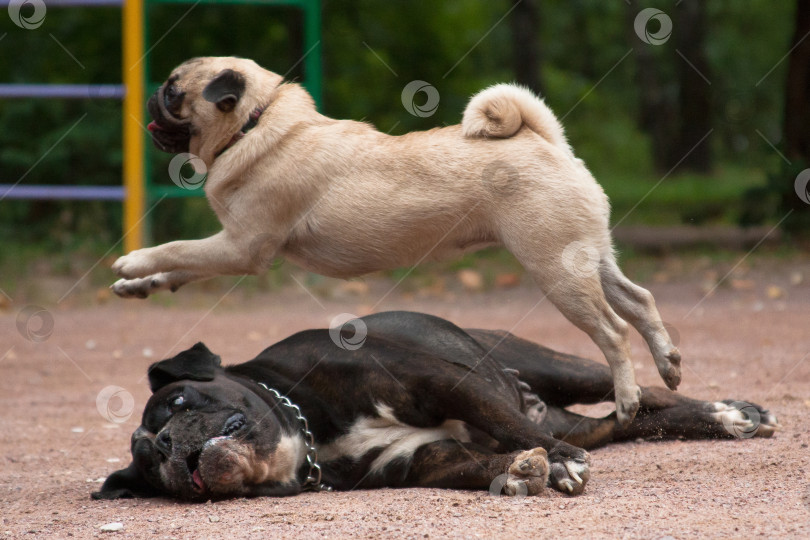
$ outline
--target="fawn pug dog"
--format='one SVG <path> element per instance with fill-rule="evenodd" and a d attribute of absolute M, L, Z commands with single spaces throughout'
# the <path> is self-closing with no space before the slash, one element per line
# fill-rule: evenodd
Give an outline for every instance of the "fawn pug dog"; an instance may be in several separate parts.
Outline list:
<path fill-rule="evenodd" d="M 604 192 L 567 143 L 562 126 L 545 103 L 526 89 L 502 83 L 475 94 L 466 108 L 460 125 L 390 137 L 363 122 L 331 119 L 320 114 L 305 89 L 245 58 L 213 57 L 192 59 L 178 66 L 148 102 L 152 140 L 161 151 L 192 153 L 194 168 L 208 170 L 204 191 L 224 230 L 206 239 L 173 242 L 134 251 L 117 259 L 112 268 L 121 279 L 111 287 L 118 296 L 143 298 L 154 292 L 219 275 L 257 274 L 267 270 L 275 257 L 283 256 L 310 271 L 343 279 L 495 245 L 504 245 L 521 263 L 564 316 L 589 335 L 605 355 L 613 376 L 618 420 L 626 426 L 638 411 L 640 394 L 630 356 L 628 323 L 637 329 L 648 343 L 660 375 L 671 390 L 680 383 L 680 354 L 665 329 L 651 293 L 626 279 L 615 261 L 609 227 L 609 202 Z"/>

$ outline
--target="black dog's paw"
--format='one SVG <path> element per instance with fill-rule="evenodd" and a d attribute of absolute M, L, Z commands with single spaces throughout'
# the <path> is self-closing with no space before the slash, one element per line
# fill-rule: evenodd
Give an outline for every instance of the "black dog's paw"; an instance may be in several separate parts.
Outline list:
<path fill-rule="evenodd" d="M 123 488 L 125 489 L 92 492 L 90 497 L 94 500 L 113 500 L 125 498 L 135 498 L 136 496 L 131 490 Z"/>
<path fill-rule="evenodd" d="M 757 404 L 744 401 L 730 399 L 709 404 L 715 409 L 710 414 L 714 420 L 720 424 L 728 435 L 738 438 L 763 437 L 768 438 L 772 436 L 777 429 L 781 427 L 778 423 L 776 416 Z"/>
<path fill-rule="evenodd" d="M 548 485 L 567 495 L 578 495 L 582 493 L 590 477 L 590 455 L 584 450 L 567 445 L 565 447 L 559 446 L 552 449 L 549 453 L 550 468 L 548 481 Z"/>

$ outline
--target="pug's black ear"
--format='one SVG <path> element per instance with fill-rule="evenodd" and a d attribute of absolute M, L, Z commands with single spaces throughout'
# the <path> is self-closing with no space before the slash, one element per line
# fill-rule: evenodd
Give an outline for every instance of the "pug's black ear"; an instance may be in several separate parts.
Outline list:
<path fill-rule="evenodd" d="M 244 93 L 246 84 L 245 78 L 242 74 L 231 69 L 225 69 L 216 76 L 204 89 L 202 93 L 203 98 L 210 102 L 215 103 L 219 110 L 225 112 L 229 112 L 233 110 L 237 103 Z"/>
<path fill-rule="evenodd" d="M 127 468 L 116 471 L 109 475 L 103 484 L 100 491 L 91 493 L 92 499 L 100 499 L 109 500 L 125 498 L 146 498 L 158 496 L 160 493 L 145 480 L 136 467 L 132 462 Z"/>
<path fill-rule="evenodd" d="M 182 380 L 207 381 L 213 380 L 217 369 L 221 364 L 220 357 L 211 352 L 201 341 L 191 348 L 178 354 L 175 357 L 152 364 L 148 371 L 150 387 L 153 393 L 170 383 Z"/>

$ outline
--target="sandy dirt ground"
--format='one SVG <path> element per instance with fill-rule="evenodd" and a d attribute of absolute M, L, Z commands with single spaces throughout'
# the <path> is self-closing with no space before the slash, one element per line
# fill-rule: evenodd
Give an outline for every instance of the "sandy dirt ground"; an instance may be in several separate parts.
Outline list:
<path fill-rule="evenodd" d="M 599 353 L 586 337 L 563 319 L 532 286 L 470 294 L 406 295 L 396 291 L 374 306 L 391 284 L 380 281 L 333 298 L 314 298 L 299 288 L 251 296 L 239 290 L 227 295 L 182 290 L 190 301 L 174 305 L 113 299 L 97 306 L 65 302 L 48 306 L 43 316 L 20 315 L 26 304 L 12 303 L 0 317 L 0 538 L 91 537 L 161 538 L 372 537 L 422 538 L 439 537 L 737 538 L 770 537 L 810 538 L 810 421 L 810 282 L 799 283 L 792 269 L 779 270 L 778 265 L 763 279 L 742 280 L 719 288 L 707 299 L 698 281 L 650 285 L 665 320 L 678 332 L 685 365 L 682 393 L 709 401 L 730 398 L 760 403 L 775 413 L 783 427 L 773 438 L 708 441 L 632 442 L 593 451 L 592 478 L 583 495 L 571 498 L 550 490 L 540 496 L 513 500 L 478 492 L 420 489 L 310 493 L 291 498 L 242 500 L 187 505 L 163 499 L 94 501 L 89 497 L 108 473 L 129 463 L 129 438 L 149 394 L 144 375 L 148 365 L 203 340 L 228 363 L 244 362 L 272 342 L 304 328 L 327 326 L 335 315 L 394 309 L 422 310 L 448 318 L 461 325 L 505 329 L 558 349 L 599 359 Z M 632 338 L 639 383 L 660 385 L 652 360 L 637 334 Z M 124 389 L 105 403 L 103 390 L 110 385 Z M 121 523 L 119 532 L 102 532 L 102 525 Z M 592 414 L 607 412 L 605 406 L 579 409 Z"/>

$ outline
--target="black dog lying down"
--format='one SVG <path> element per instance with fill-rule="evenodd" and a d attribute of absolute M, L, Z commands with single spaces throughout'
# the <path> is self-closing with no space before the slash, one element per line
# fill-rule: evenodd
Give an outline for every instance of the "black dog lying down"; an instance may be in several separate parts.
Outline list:
<path fill-rule="evenodd" d="M 365 342 L 353 351 L 338 346 L 340 336 L 325 329 L 303 331 L 272 346 L 247 363 L 220 368 L 220 359 L 201 344 L 150 367 L 149 380 L 153 394 L 145 408 L 142 424 L 132 436 L 133 463 L 110 475 L 94 498 L 145 497 L 163 495 L 198 501 L 230 497 L 291 495 L 323 485 L 338 489 L 423 486 L 463 489 L 503 488 L 505 494 L 538 494 L 547 485 L 569 494 L 580 494 L 589 478 L 589 455 L 584 449 L 640 437 L 732 438 L 728 425 L 769 438 L 777 427 L 775 416 L 755 405 L 761 421 L 757 426 L 729 402 L 706 402 L 687 398 L 663 388 L 643 388 L 640 413 L 626 429 L 620 427 L 613 414 L 599 420 L 568 412 L 565 406 L 613 400 L 613 381 L 608 366 L 550 350 L 501 331 L 463 330 L 444 320 L 419 313 L 387 312 L 354 320 L 355 327 L 368 327 Z"/>

